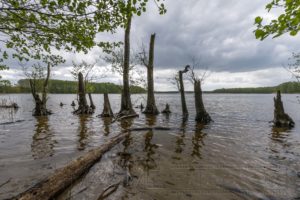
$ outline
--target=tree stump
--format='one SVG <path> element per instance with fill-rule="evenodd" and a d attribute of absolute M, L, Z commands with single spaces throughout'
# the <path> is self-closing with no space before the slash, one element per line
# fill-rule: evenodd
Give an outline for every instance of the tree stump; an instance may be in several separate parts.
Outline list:
<path fill-rule="evenodd" d="M 188 111 L 185 98 L 185 92 L 183 78 L 183 74 L 188 72 L 188 71 L 190 67 L 191 66 L 187 65 L 184 70 L 180 70 L 179 73 L 179 83 L 181 98 L 182 110 L 183 118 L 186 119 L 187 119 L 189 113 L 188 112 Z"/>
<path fill-rule="evenodd" d="M 165 109 L 161 112 L 165 114 L 170 114 L 171 113 L 169 104 L 167 102 Z"/>
<path fill-rule="evenodd" d="M 107 93 L 104 93 L 104 105 L 102 114 L 99 116 L 104 117 L 113 117 L 114 115 L 112 110 L 111 107 L 108 95 Z"/>
<path fill-rule="evenodd" d="M 91 93 L 88 93 L 89 98 L 90 102 L 90 109 L 91 107 L 94 111 L 96 108 L 96 106 L 94 105 Z"/>
<path fill-rule="evenodd" d="M 78 75 L 78 89 L 79 103 L 78 101 L 79 106 L 78 109 L 73 112 L 75 114 L 90 114 L 94 113 L 94 110 L 88 106 L 87 102 L 86 97 L 85 87 L 82 73 L 80 72 Z"/>
<path fill-rule="evenodd" d="M 200 123 L 207 124 L 212 121 L 211 117 L 210 116 L 206 111 L 205 107 L 204 106 L 202 95 L 201 84 L 201 80 L 194 80 L 194 86 L 195 98 L 196 116 L 195 120 Z"/>
<path fill-rule="evenodd" d="M 72 100 L 71 106 L 74 107 L 76 106 L 75 102 L 73 101 Z"/>
<path fill-rule="evenodd" d="M 288 128 L 294 127 L 295 124 L 291 117 L 287 114 L 285 113 L 283 105 L 281 98 L 281 94 L 280 90 L 277 91 L 277 95 L 278 96 L 274 97 L 274 108 L 275 106 L 274 113 L 274 118 L 273 122 L 276 128 L 277 127 L 290 127 Z"/>

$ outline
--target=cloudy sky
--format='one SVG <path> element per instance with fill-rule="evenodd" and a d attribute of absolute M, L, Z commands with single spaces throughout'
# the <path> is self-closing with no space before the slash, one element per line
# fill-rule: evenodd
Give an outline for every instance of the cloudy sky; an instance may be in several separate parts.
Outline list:
<path fill-rule="evenodd" d="M 239 87 L 270 86 L 293 80 L 290 74 L 282 67 L 289 62 L 287 58 L 291 57 L 292 52 L 299 52 L 298 48 L 300 41 L 299 36 L 293 37 L 286 35 L 280 38 L 261 41 L 256 40 L 253 33 L 255 27 L 253 22 L 255 17 L 259 15 L 271 20 L 274 16 L 272 12 L 268 14 L 264 9 L 269 0 L 166 0 L 167 14 L 162 16 L 158 14 L 155 4 L 150 1 L 147 13 L 133 19 L 131 40 L 133 49 L 137 49 L 143 43 L 148 44 L 151 33 L 156 33 L 155 60 L 155 89 L 159 91 L 176 90 L 176 87 L 169 82 L 176 71 L 183 68 L 186 64 L 191 64 L 193 58 L 197 58 L 200 64 L 199 70 L 208 68 L 210 72 L 210 76 L 206 79 L 204 86 L 204 90 L 212 90 L 218 88 Z M 61 52 L 67 61 L 65 64 L 57 67 L 53 70 L 53 78 L 68 80 L 72 80 L 72 76 L 70 75 L 71 61 L 79 62 L 83 60 L 92 63 L 102 55 L 101 50 L 95 48 L 88 55 L 78 54 L 72 54 Z M 9 71 L 1 72 L 4 78 L 14 81 L 23 77 L 23 72 L 15 64 Z M 123 30 L 120 30 L 114 35 L 99 34 L 97 39 L 118 41 L 123 39 Z M 120 83 L 121 79 L 118 75 L 110 74 L 105 78 L 98 78 L 99 82 L 109 81 L 117 83 Z M 100 61 L 96 64 L 100 72 L 106 64 Z M 188 91 L 192 88 L 190 83 L 186 82 Z"/>

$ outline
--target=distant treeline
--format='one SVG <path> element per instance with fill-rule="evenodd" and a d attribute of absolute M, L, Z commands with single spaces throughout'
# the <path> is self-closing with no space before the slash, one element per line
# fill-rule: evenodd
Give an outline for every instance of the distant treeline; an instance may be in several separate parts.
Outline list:
<path fill-rule="evenodd" d="M 288 82 L 272 87 L 267 87 L 249 88 L 240 88 L 218 89 L 211 92 L 213 93 L 273 93 L 279 90 L 283 93 L 300 93 L 300 83 L 298 82 Z"/>
<path fill-rule="evenodd" d="M 51 80 L 49 80 L 49 88 L 48 86 L 49 93 L 67 94 L 72 93 L 76 93 L 77 91 L 77 82 L 75 81 L 52 80 Z M 20 79 L 17 84 L 13 86 L 9 83 L 3 84 L 0 85 L 0 93 L 30 93 L 30 87 L 29 80 L 27 79 Z M 112 83 L 89 83 L 88 86 L 88 90 L 92 92 L 93 93 L 103 93 L 107 92 L 110 93 L 121 93 L 122 86 Z M 144 93 L 147 91 L 143 88 L 138 86 L 131 86 L 130 91 L 131 89 L 131 93 Z"/>

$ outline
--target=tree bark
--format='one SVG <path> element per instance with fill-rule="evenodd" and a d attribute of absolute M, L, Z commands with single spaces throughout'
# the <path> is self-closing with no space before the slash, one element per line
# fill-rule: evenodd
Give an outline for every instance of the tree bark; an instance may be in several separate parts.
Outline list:
<path fill-rule="evenodd" d="M 98 148 L 91 150 L 82 156 L 75 160 L 74 160 L 64 167 L 56 170 L 55 172 L 44 180 L 38 183 L 33 187 L 12 199 L 25 200 L 47 200 L 55 198 L 59 194 L 69 187 L 71 185 L 92 167 L 95 163 L 99 161 L 104 153 L 108 151 L 117 144 L 126 138 L 131 132 L 125 132 L 127 133 L 122 133 L 114 137 L 107 143 Z"/>
<path fill-rule="evenodd" d="M 182 109 L 183 117 L 186 118 L 187 118 L 188 114 L 189 114 L 188 111 L 185 98 L 185 93 L 183 79 L 183 73 L 186 73 L 183 71 L 179 71 L 179 81 L 180 89 L 181 99 Z"/>
<path fill-rule="evenodd" d="M 127 18 L 128 18 L 125 30 L 124 47 L 124 55 L 123 74 L 123 86 L 121 102 L 121 109 L 119 113 L 119 115 L 129 115 L 136 114 L 132 106 L 132 104 L 130 94 L 129 74 L 130 64 L 130 36 L 131 22 L 132 18 L 131 14 L 128 14 Z"/>
<path fill-rule="evenodd" d="M 93 109 L 90 108 L 87 103 L 86 97 L 85 86 L 82 73 L 80 72 L 79 71 L 78 78 L 78 93 L 79 99 L 78 103 L 79 105 L 78 109 L 73 112 L 75 114 L 91 114 L 93 113 Z"/>
<path fill-rule="evenodd" d="M 201 82 L 201 80 L 194 80 L 194 84 L 195 102 L 196 112 L 196 116 L 195 120 L 200 123 L 207 124 L 212 121 L 211 117 L 210 116 L 206 111 L 205 107 L 204 106 L 202 95 Z"/>
<path fill-rule="evenodd" d="M 113 111 L 112 111 L 108 95 L 107 93 L 104 93 L 104 106 L 102 114 L 99 116 L 104 117 L 113 117 L 114 115 L 113 116 Z"/>
<path fill-rule="evenodd" d="M 47 109 L 46 105 L 47 101 L 47 94 L 48 84 L 50 76 L 50 72 L 51 68 L 50 64 L 48 64 L 47 69 L 47 74 L 43 84 L 42 96 L 42 100 L 36 90 L 36 81 L 34 78 L 33 80 L 31 79 L 29 80 L 31 91 L 32 94 L 35 102 L 35 108 L 33 114 L 35 116 L 45 116 L 50 114 L 52 113 L 48 110 Z"/>
<path fill-rule="evenodd" d="M 90 108 L 94 110 L 96 109 L 96 106 L 94 105 L 91 93 L 88 93 L 89 98 L 90 102 Z"/>
<path fill-rule="evenodd" d="M 289 115 L 285 113 L 283 105 L 281 98 L 281 94 L 280 90 L 277 91 L 277 95 L 278 96 L 274 97 L 274 108 L 275 106 L 274 113 L 274 118 L 273 122 L 276 128 L 277 127 L 294 127 L 295 124 L 293 120 Z"/>
<path fill-rule="evenodd" d="M 147 104 L 145 109 L 143 113 L 147 114 L 151 114 L 155 115 L 159 114 L 159 112 L 156 106 L 154 92 L 154 84 L 153 77 L 154 59 L 154 50 L 155 38 L 155 34 L 152 34 L 151 37 L 150 41 L 149 54 L 149 59 L 147 67 L 147 80 L 148 84 L 147 99 Z"/>

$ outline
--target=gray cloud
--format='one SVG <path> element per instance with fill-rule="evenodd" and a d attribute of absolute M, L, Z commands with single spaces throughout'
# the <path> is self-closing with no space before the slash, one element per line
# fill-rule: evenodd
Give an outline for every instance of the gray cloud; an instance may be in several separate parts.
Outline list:
<path fill-rule="evenodd" d="M 131 40 L 133 49 L 136 49 L 142 42 L 148 45 L 150 34 L 155 32 L 157 34 L 155 50 L 155 59 L 156 87 L 162 90 L 170 90 L 175 89 L 169 82 L 170 77 L 177 70 L 185 65 L 190 63 L 192 57 L 198 58 L 203 67 L 208 67 L 213 73 L 205 85 L 206 89 L 214 89 L 220 87 L 247 86 L 257 86 L 277 84 L 290 79 L 289 74 L 282 69 L 280 69 L 282 65 L 287 63 L 291 53 L 297 51 L 300 38 L 286 35 L 277 39 L 267 39 L 263 41 L 256 40 L 253 33 L 255 26 L 253 25 L 254 19 L 257 15 L 263 16 L 268 19 L 272 18 L 271 14 L 266 13 L 265 4 L 269 1 L 253 0 L 213 0 L 209 1 L 205 0 L 166 0 L 167 14 L 162 16 L 158 14 L 157 7 L 151 1 L 146 12 L 140 17 L 134 17 L 133 22 Z M 64 56 L 67 61 L 66 63 L 54 68 L 54 77 L 62 79 L 70 79 L 68 72 L 73 60 L 77 62 L 85 60 L 91 63 L 103 55 L 99 48 L 93 48 L 87 55 L 62 52 L 57 52 Z M 97 39 L 105 41 L 122 41 L 124 30 L 119 29 L 116 34 L 112 35 L 107 33 L 98 34 Z M 20 78 L 21 75 L 17 61 L 9 60 L 8 62 L 14 70 L 11 72 L 1 72 L 11 80 L 14 77 L 13 72 L 15 72 L 15 79 Z M 119 77 L 111 75 L 104 80 L 120 83 Z M 106 64 L 102 62 L 98 62 L 99 68 Z M 275 75 L 280 72 L 280 76 Z"/>

